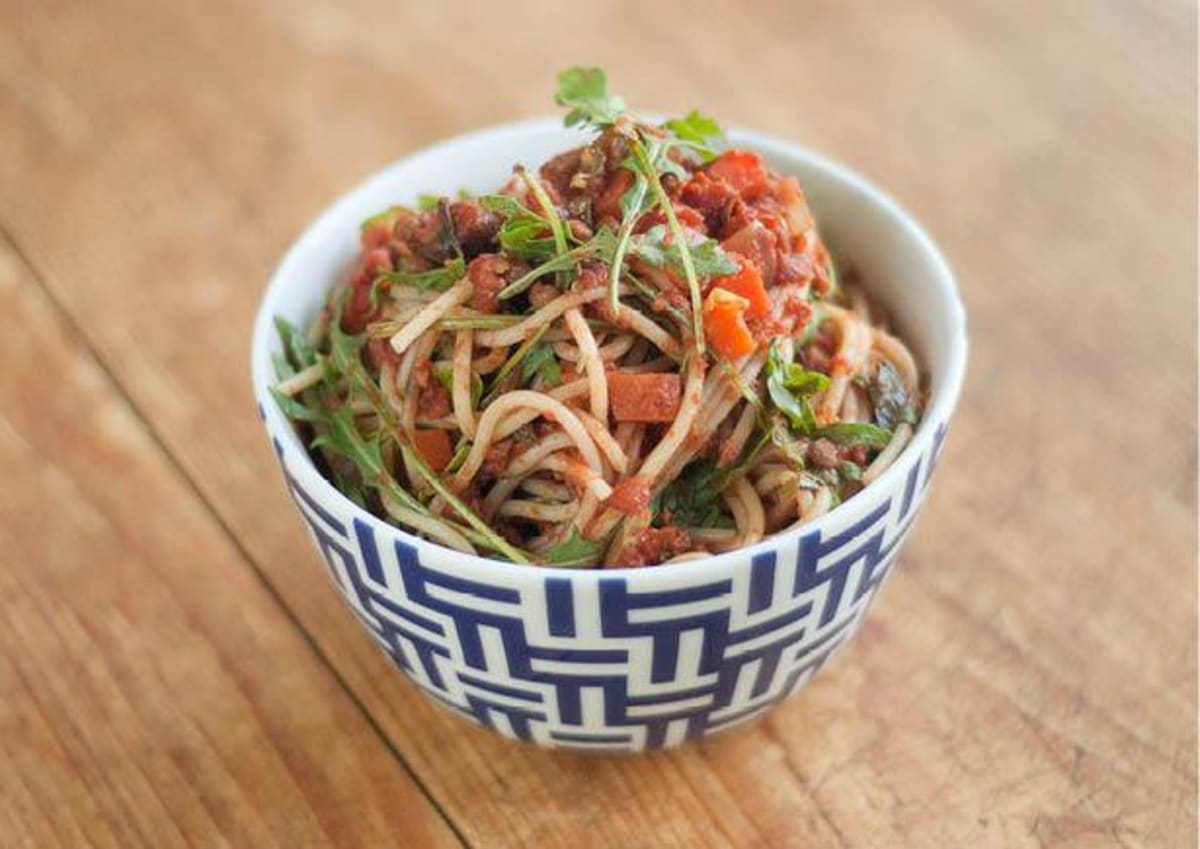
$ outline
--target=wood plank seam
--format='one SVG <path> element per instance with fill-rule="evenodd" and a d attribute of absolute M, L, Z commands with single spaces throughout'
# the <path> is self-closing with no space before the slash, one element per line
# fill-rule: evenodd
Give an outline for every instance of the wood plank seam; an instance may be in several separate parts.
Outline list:
<path fill-rule="evenodd" d="M 474 849 L 462 830 L 388 735 L 323 651 L 315 639 L 279 594 L 226 521 L 182 465 L 142 411 L 81 326 L 59 300 L 28 253 L 23 249 L 6 223 L 0 218 L 0 236 L 29 271 L 30 277 L 68 335 L 76 339 L 81 347 L 105 376 L 114 392 L 141 426 L 170 468 L 179 478 L 231 544 L 239 557 L 261 585 L 288 622 L 297 630 L 313 655 L 326 670 L 362 716 L 371 730 L 410 779 L 414 783 L 465 849 Z"/>

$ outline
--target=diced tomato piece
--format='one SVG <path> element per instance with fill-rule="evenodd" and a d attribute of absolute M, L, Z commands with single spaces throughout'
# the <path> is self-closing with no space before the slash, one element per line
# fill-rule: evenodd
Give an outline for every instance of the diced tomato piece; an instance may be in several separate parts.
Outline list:
<path fill-rule="evenodd" d="M 711 290 L 704 303 L 703 312 L 705 335 L 710 345 L 721 355 L 730 361 L 751 353 L 756 349 L 756 342 L 746 323 L 745 316 L 750 304 L 749 300 L 722 288 L 716 287 Z"/>
<path fill-rule="evenodd" d="M 436 472 L 446 468 L 452 457 L 452 448 L 449 436 L 444 430 L 436 429 L 416 430 L 413 435 L 414 448 Z"/>
<path fill-rule="evenodd" d="M 681 403 L 682 388 L 678 374 L 641 373 L 626 373 L 616 371 L 608 373 L 607 378 L 610 406 L 614 420 L 647 423 L 671 422 L 675 419 Z"/>
<path fill-rule="evenodd" d="M 735 190 L 744 198 L 754 198 L 770 190 L 766 170 L 761 157 L 752 151 L 734 149 L 724 152 L 707 166 L 707 173 L 715 180 L 724 182 Z"/>
<path fill-rule="evenodd" d="M 634 476 L 618 483 L 605 503 L 608 507 L 628 515 L 634 515 L 648 507 L 650 500 L 650 485 L 648 480 L 641 476 Z"/>
<path fill-rule="evenodd" d="M 746 299 L 748 303 L 746 311 L 747 316 L 753 318 L 763 318 L 771 312 L 772 302 L 767 292 L 761 275 L 755 263 L 745 257 L 740 258 L 741 266 L 740 270 L 734 274 L 718 278 L 711 284 L 716 288 L 720 288 Z"/>

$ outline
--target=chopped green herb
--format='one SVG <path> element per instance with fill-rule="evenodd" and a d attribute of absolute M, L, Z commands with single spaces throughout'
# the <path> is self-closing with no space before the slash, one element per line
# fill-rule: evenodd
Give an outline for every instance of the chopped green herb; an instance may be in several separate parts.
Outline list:
<path fill-rule="evenodd" d="M 657 524 L 668 523 L 679 526 L 702 527 L 733 527 L 733 521 L 721 508 L 720 493 L 728 483 L 730 476 L 717 468 L 713 459 L 703 459 L 692 463 L 685 467 L 680 476 L 670 483 L 650 504 Z"/>
<path fill-rule="evenodd" d="M 864 446 L 878 448 L 886 446 L 892 437 L 892 432 L 873 424 L 854 422 L 839 422 L 816 428 L 815 435 L 829 439 L 837 444 L 851 446 Z"/>
<path fill-rule="evenodd" d="M 688 145 L 706 162 L 715 157 L 714 144 L 724 140 L 724 131 L 713 118 L 703 115 L 694 109 L 682 118 L 667 121 L 664 126 L 675 134 L 676 138 Z"/>
<path fill-rule="evenodd" d="M 466 274 L 466 263 L 460 256 L 447 261 L 441 268 L 417 272 L 400 270 L 383 272 L 376 277 L 373 286 L 410 285 L 420 292 L 433 291 L 446 291 Z"/>
<path fill-rule="evenodd" d="M 547 564 L 564 567 L 589 565 L 599 555 L 601 548 L 599 543 L 588 540 L 581 536 L 577 528 L 572 528 L 568 539 L 551 547 L 545 552 L 544 559 Z"/>
<path fill-rule="evenodd" d="M 529 382 L 535 375 L 539 377 L 550 387 L 556 387 L 562 383 L 562 372 L 555 353 L 553 347 L 548 344 L 543 343 L 535 346 L 529 351 L 522 364 L 522 378 L 524 382 Z"/>
<path fill-rule="evenodd" d="M 862 468 L 858 464 L 848 461 L 843 461 L 837 466 L 840 476 L 847 481 L 857 481 L 861 480 L 862 474 Z"/>
<path fill-rule="evenodd" d="M 559 73 L 557 77 L 558 88 L 555 94 L 555 103 L 570 109 L 564 120 L 565 126 L 571 127 L 588 124 L 599 129 L 613 124 L 626 108 L 621 98 L 609 94 L 607 88 L 607 78 L 603 69 L 574 66 Z"/>
<path fill-rule="evenodd" d="M 774 406 L 784 414 L 794 429 L 802 435 L 809 436 L 815 433 L 817 424 L 809 399 L 828 388 L 829 378 L 821 373 L 804 369 L 802 365 L 784 360 L 777 342 L 772 342 L 769 348 L 766 366 L 766 381 L 768 394 Z"/>

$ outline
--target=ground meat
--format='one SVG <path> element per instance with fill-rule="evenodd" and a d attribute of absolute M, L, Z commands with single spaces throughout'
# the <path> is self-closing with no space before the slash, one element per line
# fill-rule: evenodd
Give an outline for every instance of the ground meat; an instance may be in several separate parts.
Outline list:
<path fill-rule="evenodd" d="M 539 175 L 544 182 L 555 191 L 558 196 L 565 198 L 570 194 L 572 177 L 579 171 L 583 148 L 576 148 L 554 156 L 542 165 L 539 171 Z"/>
<path fill-rule="evenodd" d="M 434 265 L 441 265 L 446 257 L 443 239 L 443 222 L 437 210 L 418 212 L 403 209 L 398 211 L 394 229 L 395 240 L 393 245 L 402 257 L 419 257 Z"/>
<path fill-rule="evenodd" d="M 398 367 L 401 357 L 391 345 L 389 340 L 385 338 L 370 338 L 366 344 L 367 358 L 376 371 L 380 370 L 386 363 Z"/>
<path fill-rule="evenodd" d="M 529 297 L 530 303 L 535 309 L 539 309 L 554 300 L 560 294 L 558 289 L 553 284 L 542 281 L 538 281 L 533 284 L 529 291 Z"/>
<path fill-rule="evenodd" d="M 693 546 L 689 534 L 683 529 L 672 527 L 648 528 L 642 531 L 619 553 L 616 562 L 623 566 L 641 566 L 654 565 L 691 550 Z"/>
<path fill-rule="evenodd" d="M 503 439 L 491 445 L 486 453 L 479 472 L 480 476 L 489 479 L 494 479 L 499 477 L 507 470 L 513 451 L 515 443 L 510 439 Z"/>
<path fill-rule="evenodd" d="M 784 333 L 789 336 L 793 336 L 801 332 L 808 325 L 813 313 L 813 309 L 811 305 L 804 297 L 797 293 L 793 293 L 784 298 L 779 307 Z"/>
<path fill-rule="evenodd" d="M 837 344 L 836 336 L 826 323 L 818 330 L 816 338 L 803 347 L 801 351 L 801 361 L 805 368 L 828 374 L 830 369 Z"/>
<path fill-rule="evenodd" d="M 827 438 L 820 438 L 813 441 L 809 446 L 807 452 L 807 460 L 814 466 L 821 469 L 835 468 L 840 461 L 839 450 L 837 444 Z"/>
<path fill-rule="evenodd" d="M 576 218 L 572 218 L 566 222 L 572 238 L 579 242 L 586 242 L 592 239 L 594 235 L 592 228 L 585 222 Z"/>
<path fill-rule="evenodd" d="M 705 219 L 708 232 L 718 233 L 722 231 L 731 204 L 737 197 L 736 193 L 728 186 L 713 179 L 703 172 L 698 172 L 681 188 L 680 199 L 688 206 L 697 210 Z"/>
<path fill-rule="evenodd" d="M 459 201 L 450 204 L 450 214 L 457 240 L 466 257 L 473 257 L 495 247 L 495 243 L 502 222 L 498 215 L 485 209 L 477 201 Z"/>
<path fill-rule="evenodd" d="M 622 481 L 615 486 L 612 493 L 605 503 L 608 507 L 628 515 L 633 515 L 647 508 L 650 501 L 650 489 L 649 482 L 645 477 L 635 476 Z"/>
<path fill-rule="evenodd" d="M 689 229 L 707 237 L 708 227 L 705 217 L 698 211 L 682 203 L 674 202 L 673 207 L 676 218 L 685 229 Z M 661 209 L 657 208 L 642 216 L 634 229 L 634 233 L 644 233 L 656 226 L 668 227 L 668 221 Z"/>
<path fill-rule="evenodd" d="M 505 276 L 513 269 L 513 262 L 497 254 L 482 254 L 472 260 L 468 268 L 468 276 L 473 286 L 473 292 L 470 304 L 473 309 L 483 313 L 496 313 L 499 308 L 498 294 L 508 281 Z"/>
<path fill-rule="evenodd" d="M 417 410 L 417 417 L 423 420 L 440 418 L 450 414 L 452 407 L 450 396 L 443 385 L 438 381 L 430 381 L 428 385 L 422 390 L 418 399 Z"/>
<path fill-rule="evenodd" d="M 630 171 L 622 169 L 614 173 L 601 183 L 597 183 L 598 189 L 593 201 L 593 219 L 596 224 L 607 222 L 617 224 L 623 216 L 620 207 L 620 199 L 633 183 L 634 179 L 633 175 Z"/>
<path fill-rule="evenodd" d="M 860 466 L 866 466 L 868 458 L 868 446 L 860 445 L 852 446 L 841 446 L 839 452 L 840 459 L 844 461 L 854 463 Z"/>

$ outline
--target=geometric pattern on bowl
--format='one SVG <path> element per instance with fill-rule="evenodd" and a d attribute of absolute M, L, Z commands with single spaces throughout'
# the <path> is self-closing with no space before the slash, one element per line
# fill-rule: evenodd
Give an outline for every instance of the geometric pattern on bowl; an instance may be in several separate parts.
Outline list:
<path fill-rule="evenodd" d="M 417 547 L 380 525 L 373 526 L 356 515 L 337 516 L 303 488 L 288 468 L 279 440 L 274 444 L 291 493 L 342 597 L 391 659 L 414 682 L 447 708 L 507 736 L 555 746 L 633 751 L 665 747 L 751 719 L 804 685 L 858 628 L 912 526 L 947 430 L 942 422 L 924 454 L 908 454 L 911 466 L 887 494 L 862 495 L 875 505 L 826 534 L 811 530 L 736 564 L 722 579 L 665 586 L 657 568 L 611 575 L 556 573 L 515 582 L 508 573 L 494 585 L 421 562 Z"/>

